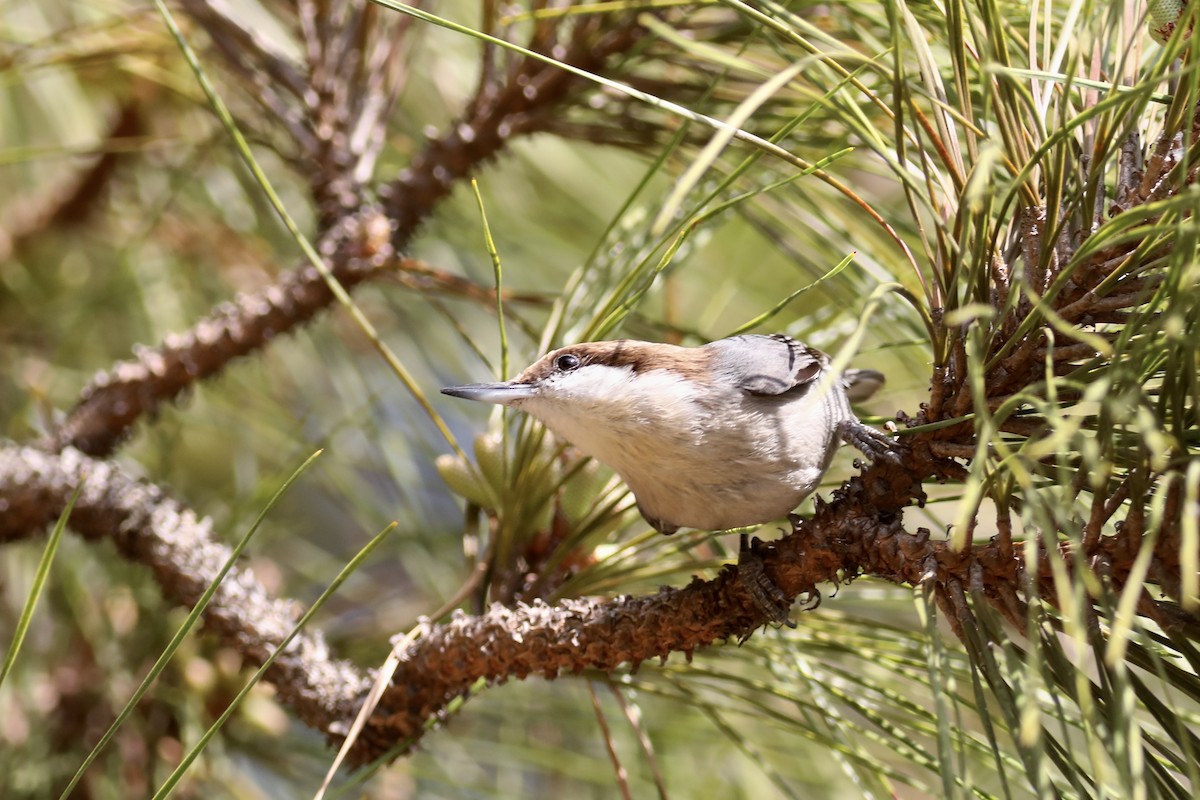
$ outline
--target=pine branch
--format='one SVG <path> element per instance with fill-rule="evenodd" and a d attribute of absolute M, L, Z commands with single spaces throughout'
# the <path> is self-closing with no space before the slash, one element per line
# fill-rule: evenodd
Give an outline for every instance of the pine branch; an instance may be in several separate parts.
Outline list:
<path fill-rule="evenodd" d="M 690 659 L 693 652 L 722 641 L 745 639 L 767 620 L 744 588 L 732 565 L 715 577 L 646 596 L 565 600 L 552 607 L 540 601 L 508 607 L 497 604 L 478 617 L 457 612 L 446 624 L 424 624 L 419 638 L 402 655 L 401 664 L 350 756 L 353 763 L 367 763 L 401 744 L 410 749 L 455 698 L 466 694 L 480 678 L 492 683 L 594 669 L 607 671 L 680 652 Z M 1024 620 L 1024 561 L 1004 537 L 959 551 L 921 529 L 911 533 L 903 528 L 903 508 L 923 498 L 920 477 L 962 478 L 960 467 L 920 450 L 906 450 L 902 465 L 881 461 L 848 482 L 783 539 L 754 543 L 768 575 L 789 598 L 804 595 L 819 603 L 821 585 L 867 575 L 907 586 L 929 583 L 947 602 L 965 586 L 988 600 L 1019 630 Z M 153 485 L 132 479 L 119 468 L 69 449 L 55 456 L 32 448 L 0 448 L 0 501 L 8 511 L 0 520 L 0 542 L 26 538 L 51 525 L 80 481 L 85 485 L 69 524 L 86 539 L 112 538 L 124 557 L 150 567 L 166 598 L 184 605 L 194 603 L 228 557 L 228 549 L 213 538 L 210 523 Z M 303 634 L 267 675 L 284 702 L 294 705 L 300 720 L 335 739 L 348 729 L 369 687 L 369 677 L 331 655 L 319 631 Z M 299 615 L 297 602 L 272 597 L 248 569 L 235 568 L 222 584 L 205 614 L 207 628 L 254 663 L 260 663 L 287 634 Z M 1130 524 L 1117 536 L 1101 537 L 1086 545 L 1082 560 L 1119 589 L 1132 567 L 1141 530 Z M 1050 558 L 1077 565 L 1070 543 L 1051 552 L 1040 548 L 1038 581 L 1044 599 L 1055 600 Z M 1200 623 L 1176 605 L 1149 601 L 1149 612 L 1182 631 L 1195 630 Z M 1167 535 L 1156 550 L 1166 568 L 1178 559 L 1178 544 Z"/>
<path fill-rule="evenodd" d="M 214 539 L 211 523 L 152 484 L 135 480 L 120 468 L 70 449 L 55 455 L 30 447 L 0 447 L 0 503 L 6 510 L 0 518 L 0 543 L 36 536 L 60 514 L 77 485 L 84 484 L 70 521 L 70 528 L 87 540 L 111 539 L 123 557 L 149 567 L 167 599 L 189 607 L 200 597 L 230 556 L 229 548 Z M 320 632 L 301 632 L 284 655 L 277 659 L 268 677 L 304 722 L 324 730 L 334 719 L 352 719 L 361 696 L 369 687 L 369 678 L 348 663 L 332 658 Z M 298 602 L 273 598 L 248 568 L 235 565 L 218 589 L 205 613 L 205 625 L 216 636 L 258 665 L 288 635 L 300 615 Z"/>
<path fill-rule="evenodd" d="M 134 361 L 121 362 L 92 380 L 62 424 L 42 444 L 54 452 L 71 446 L 96 457 L 109 454 L 129 435 L 134 424 L 144 416 L 154 414 L 163 403 L 172 402 L 197 382 L 219 374 L 232 360 L 260 350 L 277 337 L 307 322 L 332 303 L 332 292 L 313 266 L 284 274 L 276 283 L 217 307 L 209 316 L 185 333 L 171 336 L 162 345 L 141 350 Z M 333 275 L 348 288 L 387 272 L 395 263 L 385 236 L 377 234 L 390 228 L 375 208 L 345 219 L 319 243 L 319 251 L 333 266 Z"/>
<path fill-rule="evenodd" d="M 485 76 L 467 115 L 440 138 L 432 138 L 398 179 L 383 189 L 386 216 L 372 204 L 333 218 L 318 243 L 318 251 L 330 263 L 333 274 L 347 289 L 392 273 L 393 256 L 407 247 L 420 225 L 457 182 L 497 156 L 514 137 L 536 130 L 541 120 L 550 118 L 581 82 L 580 78 L 532 59 L 524 59 L 498 85 Z M 232 360 L 258 351 L 274 339 L 306 323 L 332 303 L 331 291 L 314 268 L 306 265 L 284 275 L 274 284 L 219 307 L 190 330 L 139 353 L 134 361 L 122 362 L 93 379 L 61 426 L 43 444 L 54 451 L 70 446 L 94 456 L 108 455 L 125 439 L 138 419 L 173 401 L 196 382 L 219 374 Z M 635 44 L 641 31 L 632 21 L 609 28 L 597 22 L 573 28 L 565 61 L 589 70 L 602 70 L 609 60 Z M 349 204 L 344 182 L 331 191 L 327 175 L 314 182 L 313 191 L 318 200 L 332 191 L 340 196 L 338 207 Z M 340 161 L 354 161 L 348 154 Z"/>
<path fill-rule="evenodd" d="M 71 176 L 60 185 L 52 186 L 41 196 L 30 198 L 11 209 L 10 217 L 0 229 L 0 262 L 8 260 L 28 242 L 35 239 L 38 235 L 59 225 L 78 225 L 92 215 L 99 200 L 105 196 L 105 191 L 113 178 L 124 154 L 118 149 L 108 149 L 95 158 L 86 168 Z M 118 109 L 102 139 L 111 142 L 139 137 L 145 133 L 139 98 L 128 101 Z"/>

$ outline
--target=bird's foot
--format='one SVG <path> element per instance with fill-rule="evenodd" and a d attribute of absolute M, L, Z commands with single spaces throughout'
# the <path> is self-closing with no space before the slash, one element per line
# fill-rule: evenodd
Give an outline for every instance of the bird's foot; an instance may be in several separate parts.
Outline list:
<path fill-rule="evenodd" d="M 748 534 L 742 533 L 740 539 L 738 566 L 738 577 L 741 584 L 770 622 L 795 628 L 796 624 L 789 617 L 792 601 L 784 593 L 765 573 L 763 559 L 751 550 Z"/>
<path fill-rule="evenodd" d="M 838 426 L 838 433 L 843 441 L 853 446 L 873 461 L 884 460 L 897 463 L 900 459 L 896 441 L 884 433 L 863 423 L 854 417 L 842 421 Z"/>

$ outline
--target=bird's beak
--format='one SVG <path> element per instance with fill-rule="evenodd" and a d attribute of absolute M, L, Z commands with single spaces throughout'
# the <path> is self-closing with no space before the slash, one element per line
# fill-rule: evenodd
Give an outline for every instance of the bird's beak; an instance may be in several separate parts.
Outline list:
<path fill-rule="evenodd" d="M 482 384 L 472 384 L 442 388 L 442 393 L 451 396 L 477 401 L 504 405 L 508 405 L 516 401 L 527 399 L 536 396 L 536 386 L 531 384 L 509 381 L 500 383 Z"/>

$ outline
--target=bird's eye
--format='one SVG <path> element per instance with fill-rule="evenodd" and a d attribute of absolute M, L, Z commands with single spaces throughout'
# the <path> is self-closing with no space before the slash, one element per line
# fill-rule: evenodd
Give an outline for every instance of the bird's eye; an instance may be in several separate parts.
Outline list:
<path fill-rule="evenodd" d="M 573 370 L 579 366 L 581 362 L 580 357 L 569 353 L 558 356 L 555 360 L 555 366 L 559 371 L 564 372 Z"/>

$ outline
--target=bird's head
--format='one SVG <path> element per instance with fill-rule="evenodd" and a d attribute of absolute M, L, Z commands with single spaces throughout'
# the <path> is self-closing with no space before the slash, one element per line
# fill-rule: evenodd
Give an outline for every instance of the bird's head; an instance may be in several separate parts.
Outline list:
<path fill-rule="evenodd" d="M 631 340 L 618 340 L 577 344 L 555 350 L 545 355 L 510 381 L 446 387 L 441 391 L 450 396 L 503 405 L 526 411 L 547 421 L 565 415 L 598 422 L 609 420 L 625 408 L 633 415 L 639 402 L 671 402 L 669 387 L 704 380 L 710 368 L 711 354 L 702 348 L 690 348 Z"/>

